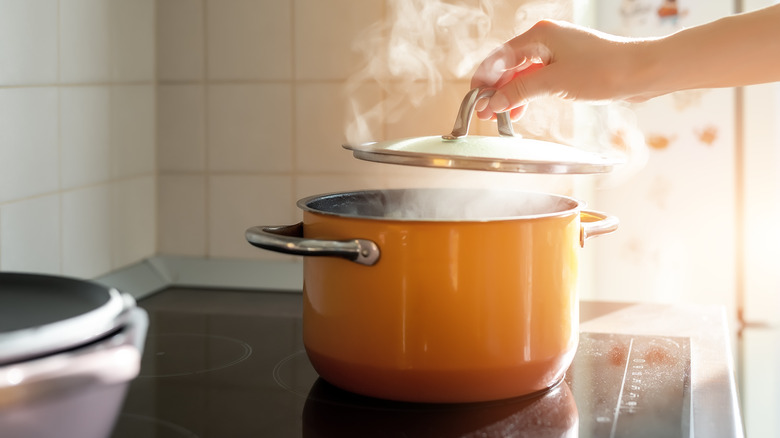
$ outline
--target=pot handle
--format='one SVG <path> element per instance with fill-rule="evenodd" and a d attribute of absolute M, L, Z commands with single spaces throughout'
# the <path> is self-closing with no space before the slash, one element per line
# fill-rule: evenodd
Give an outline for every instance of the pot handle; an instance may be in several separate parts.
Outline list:
<path fill-rule="evenodd" d="M 582 248 L 586 240 L 589 238 L 611 233 L 617 230 L 619 223 L 618 218 L 601 212 L 586 210 L 580 212 L 581 229 L 580 236 L 580 244 Z"/>
<path fill-rule="evenodd" d="M 377 245 L 372 241 L 364 239 L 338 240 L 310 239 L 303 237 L 303 222 L 292 225 L 280 226 L 257 226 L 247 229 L 245 235 L 248 242 L 257 247 L 281 253 L 306 256 L 319 256 L 340 257 L 361 264 L 369 266 L 374 265 L 379 260 L 380 251 Z"/>
<path fill-rule="evenodd" d="M 466 95 L 462 101 L 451 133 L 443 135 L 442 138 L 446 140 L 454 140 L 466 136 L 468 133 L 476 102 L 481 99 L 493 96 L 497 90 L 492 88 L 478 87 L 470 90 Z M 509 111 L 497 114 L 497 125 L 500 137 L 519 137 L 519 135 L 514 133 Z"/>

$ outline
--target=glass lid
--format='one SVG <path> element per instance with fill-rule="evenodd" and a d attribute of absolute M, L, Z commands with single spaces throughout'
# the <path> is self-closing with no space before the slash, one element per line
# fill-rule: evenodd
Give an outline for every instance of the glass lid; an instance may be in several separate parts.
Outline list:
<path fill-rule="evenodd" d="M 452 133 L 447 135 L 410 138 L 343 146 L 352 151 L 355 158 L 376 162 L 429 167 L 528 173 L 557 174 L 585 174 L 610 172 L 614 166 L 622 163 L 623 159 L 618 156 L 594 153 L 569 146 L 546 141 L 522 138 L 514 133 L 508 111 L 497 115 L 499 136 L 468 136 L 468 130 L 476 101 L 494 94 L 494 89 L 475 88 L 468 92 L 462 103 Z"/>

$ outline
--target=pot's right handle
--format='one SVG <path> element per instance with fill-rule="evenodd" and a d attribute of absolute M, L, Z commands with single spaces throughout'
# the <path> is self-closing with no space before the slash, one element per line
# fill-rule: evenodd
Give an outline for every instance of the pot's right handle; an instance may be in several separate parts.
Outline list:
<path fill-rule="evenodd" d="M 589 238 L 611 233 L 617 230 L 619 223 L 619 219 L 615 216 L 608 215 L 597 211 L 584 210 L 580 212 L 581 229 L 580 236 L 580 244 L 582 248 L 586 240 Z"/>
<path fill-rule="evenodd" d="M 369 266 L 373 265 L 379 260 L 380 254 L 378 246 L 372 241 L 364 239 L 338 240 L 310 239 L 303 237 L 303 223 L 298 223 L 293 225 L 281 226 L 257 226 L 247 229 L 245 235 L 248 242 L 256 247 L 287 254 L 307 256 L 326 256 L 343 258 L 361 264 Z"/>

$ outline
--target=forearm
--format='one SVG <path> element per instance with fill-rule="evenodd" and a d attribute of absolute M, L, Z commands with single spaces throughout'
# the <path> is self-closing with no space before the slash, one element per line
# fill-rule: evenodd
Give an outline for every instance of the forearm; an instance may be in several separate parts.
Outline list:
<path fill-rule="evenodd" d="M 780 4 L 748 13 L 728 17 L 699 26 L 685 29 L 666 37 L 642 39 L 623 38 L 598 32 L 568 23 L 548 21 L 540 21 L 528 31 L 511 39 L 484 60 L 472 79 L 472 86 L 489 86 L 498 88 L 493 97 L 479 103 L 478 116 L 485 120 L 508 110 L 518 117 L 523 107 L 536 98 L 550 96 L 579 101 L 605 101 L 614 100 L 641 101 L 672 92 L 690 89 L 728 87 L 780 81 Z M 538 59 L 544 67 L 529 69 L 526 61 Z"/>
<path fill-rule="evenodd" d="M 728 87 L 780 81 L 780 5 L 774 5 L 760 10 L 728 17 L 703 25 L 685 29 L 669 36 L 652 41 L 643 49 L 638 51 L 639 61 L 647 73 L 641 76 L 650 83 L 634 85 L 645 88 L 645 94 L 661 94 L 684 89 Z"/>

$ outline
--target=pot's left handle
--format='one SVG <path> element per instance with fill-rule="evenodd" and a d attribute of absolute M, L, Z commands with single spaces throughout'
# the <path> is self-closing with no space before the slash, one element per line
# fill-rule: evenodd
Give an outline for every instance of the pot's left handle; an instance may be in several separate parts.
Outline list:
<path fill-rule="evenodd" d="M 615 216 L 608 215 L 601 212 L 585 210 L 580 212 L 581 229 L 580 236 L 580 243 L 581 247 L 584 246 L 585 241 L 589 238 L 611 233 L 617 230 L 619 223 L 619 219 Z"/>
<path fill-rule="evenodd" d="M 369 266 L 374 265 L 379 260 L 380 251 L 377 245 L 372 241 L 364 239 L 333 240 L 303 238 L 303 223 L 298 223 L 293 225 L 279 226 L 257 226 L 247 229 L 245 235 L 248 242 L 257 247 L 281 253 L 306 256 L 319 256 L 340 257 L 361 264 Z"/>

